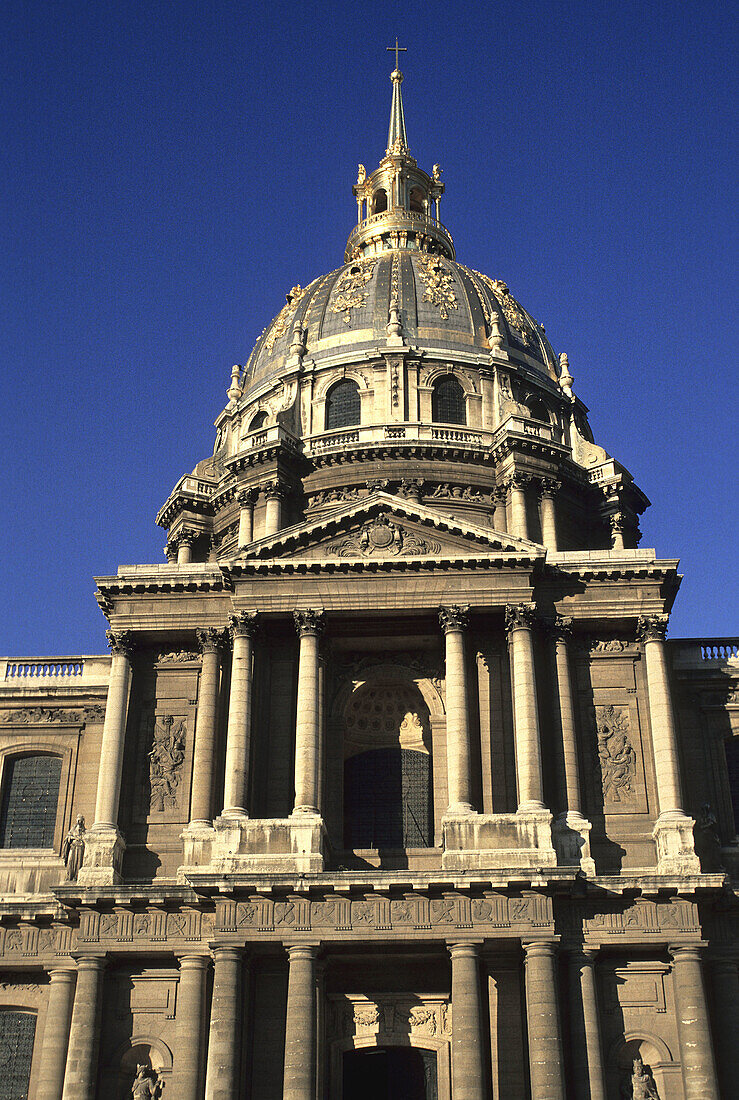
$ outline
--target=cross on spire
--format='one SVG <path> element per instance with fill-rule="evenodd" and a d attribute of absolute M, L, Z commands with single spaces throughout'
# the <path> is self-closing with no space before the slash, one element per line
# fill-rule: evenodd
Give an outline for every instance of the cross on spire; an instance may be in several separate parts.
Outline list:
<path fill-rule="evenodd" d="M 397 70 L 399 67 L 399 52 L 408 52 L 406 47 L 398 47 L 398 39 L 396 35 L 395 46 L 387 47 L 386 50 L 388 52 L 395 52 L 395 69 Z"/>

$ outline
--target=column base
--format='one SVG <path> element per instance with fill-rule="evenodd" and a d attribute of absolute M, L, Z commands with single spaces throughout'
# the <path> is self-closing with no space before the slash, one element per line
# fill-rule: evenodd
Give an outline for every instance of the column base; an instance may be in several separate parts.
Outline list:
<path fill-rule="evenodd" d="M 302 813 L 289 818 L 271 819 L 252 819 L 244 817 L 222 816 L 214 820 L 209 864 L 196 869 L 211 874 L 229 874 L 258 872 L 273 873 L 316 873 L 324 870 L 325 858 L 324 853 L 326 832 L 325 823 L 320 815 Z M 185 871 L 188 878 L 190 868 Z"/>
<path fill-rule="evenodd" d="M 557 865 L 557 856 L 552 843 L 551 813 L 546 810 L 511 814 L 481 814 L 473 812 L 465 817 L 456 814 L 442 819 L 443 852 L 442 867 L 446 870 L 458 870 L 492 868 L 553 867 Z"/>
<path fill-rule="evenodd" d="M 554 847 L 557 854 L 557 861 L 559 866 L 577 866 L 587 875 L 594 876 L 596 872 L 595 863 L 590 851 L 590 833 L 593 825 L 578 812 L 568 811 L 557 816 L 552 825 L 552 835 Z"/>
<path fill-rule="evenodd" d="M 107 826 L 99 827 L 94 825 L 85 835 L 84 862 L 78 873 L 77 881 L 80 886 L 110 886 L 122 883 L 122 863 L 126 845 L 118 828 Z"/>
<path fill-rule="evenodd" d="M 681 811 L 670 811 L 658 817 L 652 834 L 657 852 L 657 873 L 669 875 L 693 875 L 701 873 L 700 861 L 695 851 L 693 828 L 696 822 Z"/>

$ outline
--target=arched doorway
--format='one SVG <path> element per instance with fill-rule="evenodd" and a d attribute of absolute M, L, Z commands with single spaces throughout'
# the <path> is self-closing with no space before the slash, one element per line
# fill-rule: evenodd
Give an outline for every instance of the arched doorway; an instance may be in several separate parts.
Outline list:
<path fill-rule="evenodd" d="M 344 842 L 347 849 L 400 849 L 432 847 L 433 841 L 432 765 L 430 747 L 430 728 L 428 708 L 415 685 L 399 683 L 363 684 L 352 696 L 344 714 Z"/>
<path fill-rule="evenodd" d="M 345 1051 L 343 1055 L 342 1078 L 342 1100 L 438 1100 L 436 1052 L 415 1047 L 396 1047 L 388 1046 Z"/>

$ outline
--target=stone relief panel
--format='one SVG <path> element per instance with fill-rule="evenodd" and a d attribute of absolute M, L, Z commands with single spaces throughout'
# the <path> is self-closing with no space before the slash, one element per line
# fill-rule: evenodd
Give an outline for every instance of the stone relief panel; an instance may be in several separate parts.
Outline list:
<path fill-rule="evenodd" d="M 612 802 L 622 805 L 633 804 L 636 798 L 636 753 L 631 741 L 629 716 L 626 708 L 609 705 L 595 707 L 598 751 L 601 773 L 601 783 L 604 802 L 607 809 Z"/>

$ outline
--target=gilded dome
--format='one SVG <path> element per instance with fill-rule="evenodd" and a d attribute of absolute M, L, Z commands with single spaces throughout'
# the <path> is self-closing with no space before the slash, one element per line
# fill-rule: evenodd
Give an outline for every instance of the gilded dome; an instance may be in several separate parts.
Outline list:
<path fill-rule="evenodd" d="M 317 364 L 342 352 L 361 357 L 386 343 L 391 306 L 397 301 L 398 321 L 405 346 L 453 355 L 469 353 L 488 356 L 496 338 L 518 359 L 557 382 L 556 358 L 543 329 L 512 295 L 504 282 L 479 273 L 438 252 L 415 252 L 407 249 L 391 249 L 359 257 L 304 287 L 293 287 L 282 310 L 260 336 L 249 358 L 242 381 L 243 396 L 246 401 L 280 378 L 297 332 L 307 356 Z"/>

